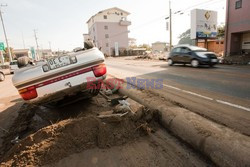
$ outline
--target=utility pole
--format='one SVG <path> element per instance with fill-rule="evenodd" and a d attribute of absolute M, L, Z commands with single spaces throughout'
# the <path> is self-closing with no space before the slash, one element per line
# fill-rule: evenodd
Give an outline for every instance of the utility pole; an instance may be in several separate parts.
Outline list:
<path fill-rule="evenodd" d="M 49 47 L 52 52 L 51 44 L 50 40 L 48 43 L 49 43 Z"/>
<path fill-rule="evenodd" d="M 169 0 L 169 12 L 170 26 L 169 24 L 170 28 L 169 26 L 170 34 L 170 43 L 169 41 L 170 47 L 170 53 L 172 49 L 172 13 L 171 4 L 171 0 Z"/>
<path fill-rule="evenodd" d="M 41 59 L 39 57 L 39 50 L 38 39 L 36 33 L 37 33 L 35 29 L 34 30 L 34 35 L 36 43 L 37 49 L 37 56 L 38 54 L 37 60 Z"/>
<path fill-rule="evenodd" d="M 22 37 L 23 45 L 23 49 L 25 49 L 25 43 L 23 34 L 23 30 L 22 32 Z"/>
<path fill-rule="evenodd" d="M 6 5 L 1 4 L 0 7 L 0 15 L 2 24 L 5 37 L 7 47 L 9 55 L 10 62 L 12 62 L 12 57 L 8 42 L 8 38 L 7 37 L 5 28 L 3 19 L 2 14 L 1 7 L 5 7 L 8 5 L 4 4 Z"/>

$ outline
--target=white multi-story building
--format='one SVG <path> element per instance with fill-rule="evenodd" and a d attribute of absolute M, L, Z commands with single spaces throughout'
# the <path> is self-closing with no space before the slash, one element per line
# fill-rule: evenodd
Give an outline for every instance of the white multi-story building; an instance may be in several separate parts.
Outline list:
<path fill-rule="evenodd" d="M 131 22 L 127 20 L 127 17 L 130 13 L 121 9 L 115 7 L 113 8 L 107 9 L 99 12 L 91 17 L 87 22 L 88 26 L 88 34 L 84 34 L 85 41 L 89 37 L 101 51 L 105 53 L 105 54 L 112 55 L 119 50 L 120 51 L 124 51 L 122 50 L 128 49 L 128 45 L 129 41 L 128 35 L 129 31 L 128 30 L 128 26 L 131 25 Z"/>

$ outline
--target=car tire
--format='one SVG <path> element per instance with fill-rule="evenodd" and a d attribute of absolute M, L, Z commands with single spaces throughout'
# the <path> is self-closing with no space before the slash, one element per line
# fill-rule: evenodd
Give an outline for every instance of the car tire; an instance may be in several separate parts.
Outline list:
<path fill-rule="evenodd" d="M 191 66 L 195 68 L 197 68 L 199 65 L 199 61 L 197 59 L 193 59 L 191 62 Z"/>
<path fill-rule="evenodd" d="M 84 43 L 84 48 L 86 49 L 90 49 L 96 46 L 94 44 L 92 41 L 87 41 L 85 42 Z"/>
<path fill-rule="evenodd" d="M 5 79 L 5 75 L 2 73 L 0 73 L 0 81 L 4 81 Z"/>
<path fill-rule="evenodd" d="M 210 64 L 209 67 L 213 68 L 214 66 L 214 64 Z"/>
<path fill-rule="evenodd" d="M 172 66 L 174 64 L 172 59 L 168 59 L 168 61 L 167 61 L 169 66 Z"/>
<path fill-rule="evenodd" d="M 27 56 L 23 56 L 23 57 L 18 58 L 17 62 L 18 68 L 21 68 L 27 66 L 29 63 L 29 58 Z"/>

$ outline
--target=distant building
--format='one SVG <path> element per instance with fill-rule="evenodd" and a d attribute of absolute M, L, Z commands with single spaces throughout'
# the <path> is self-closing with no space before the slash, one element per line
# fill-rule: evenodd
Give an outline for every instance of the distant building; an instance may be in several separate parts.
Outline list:
<path fill-rule="evenodd" d="M 160 52 L 164 52 L 169 51 L 169 44 L 165 42 L 161 42 L 157 41 L 159 42 L 152 43 L 152 52 L 155 53 Z"/>
<path fill-rule="evenodd" d="M 250 55 L 250 4 L 250 0 L 227 0 L 227 11 L 226 15 L 225 40 L 225 55 L 228 56 L 232 56 L 237 55 L 235 56 L 246 55 Z"/>
<path fill-rule="evenodd" d="M 14 53 L 13 57 L 14 59 L 18 59 L 19 57 L 28 56 L 30 58 L 32 58 L 31 53 L 32 52 L 28 49 L 13 49 L 13 55 Z"/>
<path fill-rule="evenodd" d="M 207 51 L 215 52 L 217 54 L 222 56 L 223 55 L 224 47 L 224 39 L 220 40 L 216 39 L 210 39 L 212 40 L 207 40 L 207 45 L 206 47 L 205 41 L 203 41 L 199 40 L 197 44 L 198 44 L 199 47 L 207 48 L 209 50 Z"/>
<path fill-rule="evenodd" d="M 54 56 L 53 52 L 51 51 L 53 50 L 47 49 L 40 49 L 38 50 L 37 51 L 37 52 L 41 58 L 42 59 L 46 59 Z"/>
<path fill-rule="evenodd" d="M 127 17 L 130 13 L 121 9 L 115 7 L 113 8 L 107 9 L 99 12 L 91 17 L 87 22 L 88 26 L 88 34 L 84 34 L 84 40 L 88 38 L 89 38 L 95 43 L 96 47 L 100 48 L 102 52 L 103 52 L 109 55 L 113 55 L 115 49 L 121 51 L 128 49 L 128 45 L 129 41 L 128 35 L 129 31 L 128 30 L 128 26 L 131 25 L 131 22 L 127 20 Z"/>

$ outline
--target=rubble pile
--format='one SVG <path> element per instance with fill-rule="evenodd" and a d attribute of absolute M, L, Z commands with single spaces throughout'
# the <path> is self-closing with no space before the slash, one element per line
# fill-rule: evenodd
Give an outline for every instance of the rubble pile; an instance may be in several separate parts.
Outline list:
<path fill-rule="evenodd" d="M 139 59 L 146 60 L 166 60 L 166 57 L 167 59 L 166 53 L 146 53 L 148 54 L 141 55 L 136 57 L 135 60 L 141 60 Z"/>
<path fill-rule="evenodd" d="M 81 152 L 88 149 L 97 148 L 101 148 L 105 149 L 114 146 L 124 145 L 128 142 L 132 141 L 156 131 L 157 127 L 156 120 L 160 118 L 158 112 L 151 111 L 142 106 L 137 106 L 133 105 L 134 102 L 126 97 L 121 98 L 123 99 L 115 98 L 118 103 L 112 106 L 112 110 L 110 107 L 106 107 L 106 111 L 96 112 L 91 112 L 91 114 L 80 114 L 75 117 L 64 119 L 58 115 L 51 115 L 54 119 L 49 119 L 44 116 L 49 114 L 42 115 L 38 107 L 32 107 L 24 106 L 10 131 L 10 133 L 5 136 L 4 145 L 1 156 L 1 166 L 28 166 L 26 165 L 37 166 L 48 165 L 72 154 Z M 100 101 L 100 97 L 96 101 Z M 56 122 L 55 118 L 59 118 Z"/>

